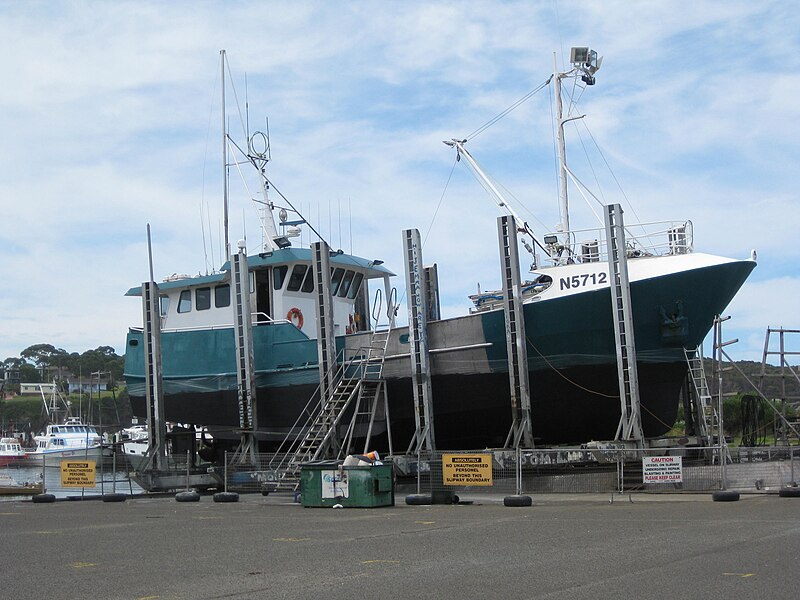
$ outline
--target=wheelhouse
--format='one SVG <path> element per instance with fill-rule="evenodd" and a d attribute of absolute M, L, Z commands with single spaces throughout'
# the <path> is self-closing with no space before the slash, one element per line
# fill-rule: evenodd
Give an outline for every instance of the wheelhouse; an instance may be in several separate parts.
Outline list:
<path fill-rule="evenodd" d="M 317 337 L 315 286 L 311 250 L 306 248 L 287 248 L 268 253 L 262 253 L 248 257 L 250 302 L 253 326 L 288 321 L 310 338 Z M 229 264 L 225 264 L 220 273 L 194 277 L 174 275 L 158 284 L 160 301 L 159 305 L 163 331 L 232 327 L 231 290 Z M 369 329 L 370 299 L 369 279 L 382 279 L 384 289 L 393 273 L 381 265 L 381 261 L 371 261 L 344 253 L 331 256 L 331 289 L 335 335 L 351 334 Z M 141 296 L 141 287 L 134 287 L 127 292 L 127 296 Z"/>

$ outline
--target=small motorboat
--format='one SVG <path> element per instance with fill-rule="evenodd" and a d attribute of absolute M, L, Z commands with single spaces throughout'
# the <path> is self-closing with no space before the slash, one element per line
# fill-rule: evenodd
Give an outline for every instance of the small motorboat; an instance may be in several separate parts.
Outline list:
<path fill-rule="evenodd" d="M 5 466 L 23 460 L 26 456 L 26 452 L 22 449 L 20 441 L 16 438 L 10 437 L 0 439 L 0 466 Z"/>
<path fill-rule="evenodd" d="M 0 474 L 0 495 L 35 495 L 43 492 L 43 485 L 41 481 L 33 483 L 29 482 L 21 483 L 6 474 Z"/>

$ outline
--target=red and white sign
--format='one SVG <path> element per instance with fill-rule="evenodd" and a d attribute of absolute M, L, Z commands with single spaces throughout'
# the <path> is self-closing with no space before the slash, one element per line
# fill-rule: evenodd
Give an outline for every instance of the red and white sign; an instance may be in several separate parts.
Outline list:
<path fill-rule="evenodd" d="M 643 473 L 643 483 L 682 483 L 682 457 L 678 456 L 659 456 L 655 457 L 642 457 Z"/>

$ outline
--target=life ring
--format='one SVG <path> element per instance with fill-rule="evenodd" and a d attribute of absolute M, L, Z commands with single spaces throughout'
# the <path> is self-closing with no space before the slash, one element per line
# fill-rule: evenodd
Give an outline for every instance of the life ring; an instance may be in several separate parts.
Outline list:
<path fill-rule="evenodd" d="M 299 308 L 294 307 L 289 310 L 286 316 L 287 319 L 299 329 L 302 329 L 304 322 L 304 318 L 302 313 Z"/>

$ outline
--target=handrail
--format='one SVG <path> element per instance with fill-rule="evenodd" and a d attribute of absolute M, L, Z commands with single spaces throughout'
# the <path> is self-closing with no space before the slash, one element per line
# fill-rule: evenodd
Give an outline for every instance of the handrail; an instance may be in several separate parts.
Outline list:
<path fill-rule="evenodd" d="M 377 288 L 374 299 L 371 314 L 372 321 L 374 322 L 373 329 L 377 326 L 380 318 L 380 314 L 382 305 L 382 297 L 383 293 L 381 288 Z"/>
<path fill-rule="evenodd" d="M 211 330 L 228 329 L 234 328 L 234 323 L 228 324 L 202 325 L 187 327 L 181 327 L 162 329 L 160 333 L 173 333 L 185 331 Z M 268 317 L 268 321 L 257 321 L 253 324 L 262 325 L 292 324 L 288 319 L 273 319 L 262 313 L 252 313 L 255 314 L 264 315 Z M 136 330 L 141 332 L 141 328 L 130 328 Z"/>
<path fill-rule="evenodd" d="M 684 221 L 658 221 L 646 223 L 625 224 L 627 253 L 629 258 L 685 254 L 693 252 L 693 223 L 689 220 Z M 607 260 L 607 244 L 604 227 L 583 229 L 569 230 L 572 241 L 569 248 L 559 246 L 553 248 L 566 250 L 566 254 L 555 251 L 549 260 L 558 265 L 568 262 L 599 262 Z M 545 239 L 557 239 L 563 232 L 552 232 L 545 235 Z M 577 242 L 578 235 L 583 239 Z"/>
<path fill-rule="evenodd" d="M 390 329 L 394 328 L 395 320 L 397 313 L 398 306 L 397 303 L 397 288 L 393 287 L 389 298 L 387 302 L 387 316 L 389 320 L 389 327 Z"/>
<path fill-rule="evenodd" d="M 317 386 L 278 448 L 273 459 L 280 458 L 277 463 L 270 462 L 269 468 L 277 471 L 286 469 L 302 444 L 306 440 L 304 430 L 308 431 L 313 423 L 313 419 L 318 418 L 324 409 L 320 395 L 321 386 Z M 328 373 L 333 375 L 332 380 L 337 387 L 343 382 L 348 383 L 364 379 L 369 362 L 378 358 L 371 356 L 371 346 L 361 346 L 357 348 L 344 348 L 337 353 L 336 361 L 330 368 Z M 342 416 L 340 413 L 324 433 L 322 438 L 315 437 L 313 441 L 321 446 L 337 425 Z M 358 390 L 354 387 L 351 395 Z M 351 353 L 351 358 L 346 357 Z M 318 407 L 318 412 L 313 411 Z M 356 370 L 352 369 L 355 364 Z"/>

